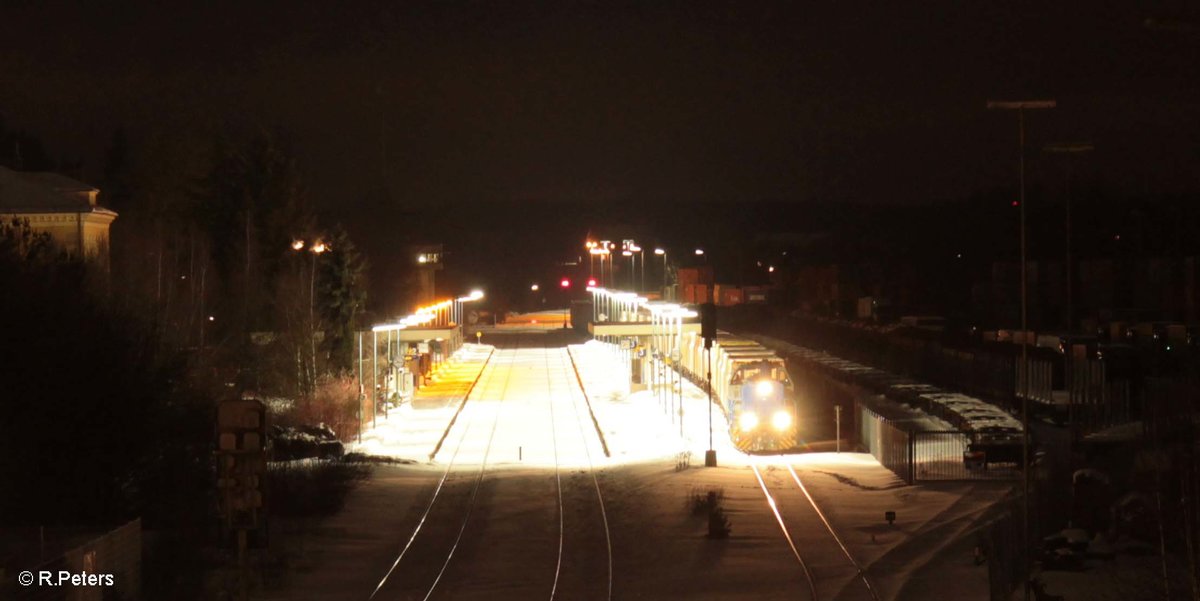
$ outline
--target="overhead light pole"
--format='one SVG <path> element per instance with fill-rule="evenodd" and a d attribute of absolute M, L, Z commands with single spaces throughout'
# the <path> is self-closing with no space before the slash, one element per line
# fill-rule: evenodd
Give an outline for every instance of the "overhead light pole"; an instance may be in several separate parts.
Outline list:
<path fill-rule="evenodd" d="M 1074 332 L 1073 307 L 1073 258 L 1072 247 L 1073 243 L 1072 224 L 1072 188 L 1073 180 L 1072 159 L 1074 155 L 1092 151 L 1094 147 L 1089 143 L 1059 143 L 1046 145 L 1043 152 L 1065 155 L 1066 167 L 1065 199 L 1066 219 L 1065 223 L 1066 251 L 1065 265 L 1066 283 L 1066 325 L 1068 337 Z"/>
<path fill-rule="evenodd" d="M 620 254 L 625 257 L 629 257 L 629 290 L 637 290 L 637 259 L 634 258 L 634 251 L 620 251 Z"/>
<path fill-rule="evenodd" d="M 661 248 L 655 248 L 654 254 L 662 257 L 663 265 L 662 273 L 663 277 L 662 294 L 665 299 L 667 291 L 667 254 L 665 249 Z"/>
<path fill-rule="evenodd" d="M 989 110 L 1016 110 L 1018 115 L 1019 149 L 1019 202 L 1020 220 L 1021 328 L 1022 334 L 1021 357 L 1021 407 L 1023 430 L 1022 460 L 1023 482 L 1023 548 L 1024 566 L 1023 585 L 1025 601 L 1029 601 L 1030 593 L 1029 581 L 1030 563 L 1029 499 L 1030 479 L 1029 452 L 1030 441 L 1028 399 L 1029 383 L 1027 303 L 1027 267 L 1025 169 L 1025 111 L 1056 108 L 1056 100 L 993 101 L 989 100 L 986 105 Z"/>
<path fill-rule="evenodd" d="M 585 248 L 587 249 L 589 256 L 589 278 L 594 277 L 594 262 L 596 254 L 595 249 L 597 247 L 597 243 L 591 240 L 587 240 L 585 243 Z"/>
<path fill-rule="evenodd" d="M 642 248 L 638 244 L 630 242 L 629 250 L 641 257 L 640 274 L 640 287 L 635 284 L 635 289 L 640 292 L 645 291 L 645 256 Z"/>

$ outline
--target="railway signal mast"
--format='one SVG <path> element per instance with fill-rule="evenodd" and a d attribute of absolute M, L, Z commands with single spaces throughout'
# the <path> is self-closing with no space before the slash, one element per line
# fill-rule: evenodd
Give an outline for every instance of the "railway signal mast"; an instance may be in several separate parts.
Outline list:
<path fill-rule="evenodd" d="M 704 339 L 704 345 L 707 365 L 706 386 L 708 397 L 708 416 L 709 446 L 705 456 L 705 467 L 717 467 L 717 461 L 716 452 L 713 446 L 712 408 L 713 404 L 712 383 L 712 344 L 716 334 L 716 306 L 712 303 L 700 304 L 701 334 Z"/>

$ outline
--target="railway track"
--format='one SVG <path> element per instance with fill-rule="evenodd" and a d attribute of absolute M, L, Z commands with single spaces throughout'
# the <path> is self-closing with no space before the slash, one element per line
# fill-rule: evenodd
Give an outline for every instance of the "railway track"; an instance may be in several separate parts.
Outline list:
<path fill-rule="evenodd" d="M 879 601 L 880 597 L 861 564 L 855 559 L 836 530 L 815 501 L 792 465 L 786 463 L 779 469 L 786 470 L 787 477 L 778 482 L 760 467 L 761 459 L 754 458 L 751 464 L 758 485 L 808 583 L 808 592 L 810 601 L 852 600 L 857 601 Z M 800 554 L 797 541 L 800 537 L 796 532 L 803 529 L 805 537 L 799 544 L 805 548 L 805 555 Z M 820 523 L 821 528 L 814 528 L 814 522 Z M 786 504 L 781 503 L 781 499 L 786 499 Z"/>
<path fill-rule="evenodd" d="M 478 470 L 468 484 L 465 503 L 458 529 L 451 544 L 440 552 L 446 556 L 429 582 L 429 575 L 425 573 L 426 586 L 416 586 L 419 575 L 410 575 L 406 578 L 401 577 L 402 562 L 414 547 L 419 538 L 430 539 L 430 546 L 436 547 L 437 536 L 431 536 L 425 525 L 434 523 L 429 519 L 437 506 L 445 505 L 445 495 L 464 443 L 480 417 L 474 412 L 469 412 L 468 421 L 463 428 L 451 457 L 433 490 L 429 500 L 412 533 L 392 564 L 371 593 L 369 600 L 395 598 L 419 598 L 428 601 L 436 590 L 452 560 L 468 524 L 487 465 L 487 461 L 500 417 L 503 400 L 506 395 L 502 393 L 497 403 L 488 436 L 488 442 Z M 510 355 L 508 370 L 492 370 L 486 381 L 478 380 L 464 400 L 464 404 L 481 383 L 487 388 L 498 373 L 506 374 L 502 389 L 506 393 L 512 377 L 516 354 L 514 350 Z M 416 565 L 412 571 L 420 571 Z"/>
<path fill-rule="evenodd" d="M 476 579 L 479 566 L 454 561 L 461 544 L 467 557 L 477 556 L 471 548 L 488 537 L 490 514 L 507 508 L 497 503 L 495 487 L 483 487 L 485 475 L 503 467 L 488 459 L 512 442 L 512 416 L 533 410 L 525 419 L 548 431 L 542 437 L 541 474 L 513 476 L 516 480 L 486 478 L 488 482 L 504 482 L 510 495 L 516 486 L 546 484 L 544 499 L 555 499 L 540 512 L 549 518 L 539 523 L 520 522 L 529 536 L 541 526 L 553 533 L 552 519 L 557 521 L 556 541 L 547 539 L 545 561 L 554 556 L 553 573 L 518 584 L 505 578 L 479 581 L 473 586 L 517 586 L 504 594 L 520 593 L 524 599 L 546 594 L 551 601 L 586 599 L 611 601 L 613 576 L 612 542 L 604 500 L 591 445 L 595 435 L 576 380 L 554 377 L 556 373 L 571 369 L 560 349 L 544 349 L 545 380 L 545 406 L 540 392 L 526 396 L 526 406 L 502 410 L 511 390 L 525 392 L 539 385 L 527 353 L 517 354 L 522 338 L 515 347 L 496 352 L 491 367 L 477 382 L 476 389 L 487 392 L 493 412 L 483 411 L 478 406 L 460 411 L 456 434 L 444 436 L 441 454 L 450 456 L 407 540 L 371 594 L 369 600 L 416 599 L 427 601 L 466 592 L 446 583 L 461 582 L 464 572 Z M 496 561 L 504 562 L 504 551 L 492 546 L 486 561 L 495 575 Z M 480 457 L 478 469 L 467 469 L 464 457 Z M 529 587 L 546 586 L 543 593 L 528 596 Z M 528 566 L 536 574 L 538 565 L 549 566 L 540 559 Z M 552 463 L 554 477 L 545 479 Z M 472 533 L 481 527 L 480 538 Z M 528 446 L 525 461 L 531 458 Z"/>
<path fill-rule="evenodd" d="M 612 597 L 613 565 L 611 535 L 603 495 L 588 443 L 588 432 L 592 424 L 590 412 L 585 426 L 585 418 L 579 406 L 583 392 L 575 380 L 570 380 L 571 392 L 568 396 L 574 423 L 582 449 L 584 462 L 594 491 L 604 535 L 607 573 L 605 581 L 606 585 L 603 598 L 609 601 Z M 558 554 L 555 571 L 554 583 L 550 593 L 550 601 L 557 598 L 578 599 L 583 596 L 577 591 L 564 593 L 560 588 L 560 578 L 564 562 L 564 541 L 566 534 L 564 523 L 566 508 L 563 496 L 562 466 L 558 443 L 560 432 L 554 408 L 555 392 L 550 352 L 546 354 L 550 417 L 554 442 L 555 476 L 557 494 L 559 526 Z M 565 349 L 558 356 L 557 373 L 564 371 L 568 368 L 569 355 L 564 358 Z M 585 583 L 592 582 L 591 573 L 580 579 Z M 589 566 L 589 562 L 582 562 L 583 567 Z M 563 436 L 572 436 L 564 431 Z"/>

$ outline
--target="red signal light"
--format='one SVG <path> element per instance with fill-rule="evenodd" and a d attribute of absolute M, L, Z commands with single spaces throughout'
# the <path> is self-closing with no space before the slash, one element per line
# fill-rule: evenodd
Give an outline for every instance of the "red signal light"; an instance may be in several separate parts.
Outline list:
<path fill-rule="evenodd" d="M 569 288 L 570 286 L 570 280 L 565 278 L 561 280 L 560 285 L 563 288 Z"/>
<path fill-rule="evenodd" d="M 588 287 L 595 287 L 597 286 L 597 282 L 594 278 L 590 278 L 587 283 Z"/>

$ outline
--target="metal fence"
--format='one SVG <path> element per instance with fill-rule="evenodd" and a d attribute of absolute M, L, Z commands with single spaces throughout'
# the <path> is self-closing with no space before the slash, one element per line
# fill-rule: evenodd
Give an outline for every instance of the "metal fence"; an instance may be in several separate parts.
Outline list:
<path fill-rule="evenodd" d="M 84 572 L 91 574 L 113 574 L 113 586 L 24 586 L 13 589 L 11 593 L 13 601 L 105 601 L 115 599 L 130 601 L 141 599 L 141 571 L 142 537 L 140 517 L 97 538 L 84 543 L 31 570 L 36 575 L 45 570 L 57 575 L 60 570 L 78 574 Z M 0 586 L 0 596 L 7 591 Z"/>
<path fill-rule="evenodd" d="M 1028 392 L 1028 397 L 1031 401 L 1051 406 L 1055 406 L 1056 400 L 1053 393 L 1053 384 L 1054 366 L 1052 361 L 1043 359 L 1029 359 L 1028 364 L 1029 373 L 1028 382 L 1024 381 L 1024 366 L 1020 361 L 1016 362 L 1014 372 L 1015 376 L 1014 387 L 1017 398 L 1025 397 Z"/>
<path fill-rule="evenodd" d="M 880 415 L 860 402 L 856 402 L 856 418 L 857 442 L 864 450 L 872 455 L 885 467 L 909 484 L 920 481 L 953 480 L 1014 480 L 1021 476 L 1019 461 L 1015 459 L 1011 447 L 1007 449 L 1007 456 L 993 454 L 986 462 L 972 463 L 965 462 L 965 453 L 975 435 L 966 431 L 928 431 L 905 428 Z"/>
<path fill-rule="evenodd" d="M 1020 477 L 1019 461 L 1013 461 L 1011 457 L 991 458 L 985 462 L 969 464 L 965 461 L 964 457 L 973 439 L 972 434 L 964 431 L 918 431 L 912 433 L 914 481 L 951 480 L 1012 480 Z M 1020 448 L 1018 442 L 1016 449 Z"/>
<path fill-rule="evenodd" d="M 859 444 L 871 454 L 885 467 L 909 484 L 913 482 L 911 437 L 909 432 L 899 427 L 860 403 L 856 403 L 857 424 Z"/>

